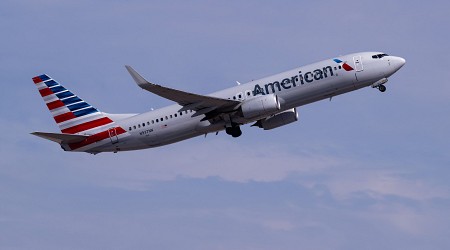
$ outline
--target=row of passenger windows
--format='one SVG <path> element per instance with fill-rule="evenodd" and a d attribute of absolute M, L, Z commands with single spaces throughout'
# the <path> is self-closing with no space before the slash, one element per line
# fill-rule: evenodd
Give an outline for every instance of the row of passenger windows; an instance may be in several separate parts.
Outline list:
<path fill-rule="evenodd" d="M 234 96 L 227 99 L 239 100 L 243 99 L 245 96 L 246 95 L 248 97 L 252 96 L 251 95 L 251 91 L 246 91 L 246 92 L 244 95 L 242 92 L 237 94 L 237 95 Z"/>
<path fill-rule="evenodd" d="M 183 114 L 183 112 L 179 112 L 172 115 L 173 114 L 164 116 L 166 117 L 161 117 L 161 118 L 145 122 L 141 124 L 139 124 L 132 126 L 129 127 L 129 131 L 132 131 L 133 129 L 137 129 L 142 127 L 149 126 L 152 124 L 158 123 L 167 120 L 171 119 L 176 118 L 179 116 L 181 117 Z M 193 111 L 191 110 L 189 111 L 184 111 L 184 114 L 192 113 Z"/>
<path fill-rule="evenodd" d="M 373 55 L 372 58 L 377 59 L 379 58 L 380 59 L 384 57 L 384 56 L 388 56 L 388 54 L 376 54 L 378 55 Z"/>

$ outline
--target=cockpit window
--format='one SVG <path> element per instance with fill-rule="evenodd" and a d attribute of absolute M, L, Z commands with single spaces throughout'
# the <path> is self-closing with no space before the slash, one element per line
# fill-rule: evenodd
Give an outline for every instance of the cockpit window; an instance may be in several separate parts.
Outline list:
<path fill-rule="evenodd" d="M 386 56 L 388 56 L 388 54 L 383 54 L 385 53 L 381 54 L 373 55 L 372 58 L 376 59 L 380 59 Z"/>

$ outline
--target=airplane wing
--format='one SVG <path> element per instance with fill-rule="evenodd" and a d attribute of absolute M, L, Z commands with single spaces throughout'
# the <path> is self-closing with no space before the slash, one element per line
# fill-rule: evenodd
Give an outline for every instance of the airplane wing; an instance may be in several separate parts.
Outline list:
<path fill-rule="evenodd" d="M 191 110 L 195 110 L 197 112 L 192 116 L 196 116 L 213 112 L 216 113 L 228 112 L 238 107 L 242 103 L 239 101 L 231 100 L 208 96 L 196 94 L 170 88 L 155 84 L 150 82 L 145 79 L 130 66 L 126 65 L 126 68 L 139 87 L 155 94 L 162 97 L 176 102 L 183 107 L 179 111 Z"/>

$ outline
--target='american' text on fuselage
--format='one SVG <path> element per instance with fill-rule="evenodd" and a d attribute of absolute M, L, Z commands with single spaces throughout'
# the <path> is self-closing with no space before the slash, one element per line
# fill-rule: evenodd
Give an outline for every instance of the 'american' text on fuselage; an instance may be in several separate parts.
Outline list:
<path fill-rule="evenodd" d="M 306 83 L 311 83 L 314 81 L 320 80 L 334 75 L 333 68 L 330 66 L 326 66 L 326 67 L 308 72 L 307 71 L 304 75 L 300 70 L 298 75 L 293 76 L 289 78 L 286 78 L 280 81 L 276 81 L 264 85 L 264 88 L 258 84 L 254 85 L 253 96 L 274 93 L 283 89 L 289 89 L 293 87 L 297 87 L 299 82 L 301 86 Z"/>

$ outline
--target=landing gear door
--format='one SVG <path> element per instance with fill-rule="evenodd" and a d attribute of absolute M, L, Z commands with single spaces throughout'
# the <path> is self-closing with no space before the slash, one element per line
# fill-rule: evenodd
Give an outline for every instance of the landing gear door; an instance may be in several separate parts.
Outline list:
<path fill-rule="evenodd" d="M 363 71 L 363 62 L 362 64 L 361 56 L 354 56 L 353 59 L 355 67 L 356 72 L 359 72 Z"/>
<path fill-rule="evenodd" d="M 109 130 L 108 128 L 108 133 L 112 144 L 118 143 L 118 134 L 117 136 L 116 128 L 110 128 Z"/>

